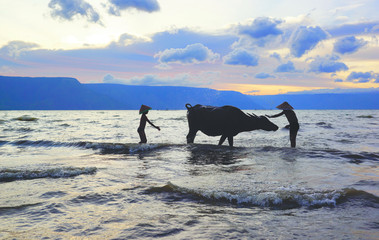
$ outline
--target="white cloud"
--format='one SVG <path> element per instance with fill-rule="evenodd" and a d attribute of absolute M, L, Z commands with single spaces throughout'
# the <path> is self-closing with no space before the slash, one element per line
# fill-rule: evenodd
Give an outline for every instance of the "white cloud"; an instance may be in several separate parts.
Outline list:
<path fill-rule="evenodd" d="M 251 37 L 257 39 L 263 38 L 271 35 L 274 36 L 279 35 L 283 33 L 277 26 L 282 22 L 281 20 L 277 20 L 266 17 L 259 17 L 261 18 L 256 18 L 251 24 L 245 25 L 240 25 L 238 28 L 238 33 L 242 35 L 246 35 Z"/>
<path fill-rule="evenodd" d="M 233 65 L 253 66 L 257 66 L 258 64 L 259 56 L 253 53 L 243 49 L 236 49 L 227 55 L 223 58 L 224 62 L 224 64 Z"/>
<path fill-rule="evenodd" d="M 309 64 L 310 70 L 309 69 L 310 72 L 321 73 L 334 73 L 340 71 L 345 71 L 349 69 L 347 65 L 342 62 L 338 61 L 339 59 L 340 61 L 340 57 L 333 55 L 332 56 L 328 55 L 329 56 L 322 57 L 318 56 Z"/>
<path fill-rule="evenodd" d="M 362 83 L 366 83 L 371 81 L 374 82 L 379 83 L 379 75 L 378 73 L 370 72 L 351 72 L 347 78 L 346 80 L 347 82 Z"/>
<path fill-rule="evenodd" d="M 153 74 L 147 74 L 142 76 L 134 77 L 127 79 L 118 79 L 114 78 L 110 73 L 106 75 L 103 80 L 104 83 L 113 83 L 129 85 L 154 86 L 177 86 L 196 87 L 204 85 L 208 85 L 212 83 L 215 78 L 219 74 L 212 72 L 204 72 L 197 75 L 193 75 L 186 73 L 176 75 L 172 77 L 168 76 L 161 76 Z"/>
<path fill-rule="evenodd" d="M 262 79 L 271 78 L 275 78 L 275 76 L 267 73 L 262 72 L 257 74 L 256 73 L 255 78 Z"/>
<path fill-rule="evenodd" d="M 353 53 L 357 51 L 362 47 L 366 45 L 367 43 L 368 42 L 363 39 L 358 39 L 354 37 L 356 36 L 350 36 L 339 39 L 335 42 L 334 47 L 334 51 L 341 54 L 348 54 Z"/>
<path fill-rule="evenodd" d="M 28 51 L 39 47 L 39 45 L 34 43 L 27 42 L 21 41 L 11 41 L 6 45 L 1 48 L 0 49 L 0 55 L 8 56 L 14 58 L 15 58 L 19 57 L 22 52 Z"/>
<path fill-rule="evenodd" d="M 291 54 L 295 56 L 296 57 L 300 57 L 308 51 L 313 49 L 319 42 L 327 38 L 327 33 L 318 26 L 314 27 L 301 26 L 292 34 L 290 42 L 290 46 Z"/>
<path fill-rule="evenodd" d="M 286 72 L 290 73 L 299 72 L 295 67 L 293 62 L 291 61 L 287 61 L 289 62 L 279 65 L 275 70 L 275 72 L 282 73 L 286 73 Z"/>
<path fill-rule="evenodd" d="M 199 42 L 195 44 L 188 45 L 184 48 L 175 48 L 167 49 L 163 51 L 157 53 L 154 57 L 159 59 L 157 60 L 162 64 L 178 63 L 183 64 L 193 64 L 207 62 L 212 63 L 216 60 L 219 59 L 220 55 L 214 52 Z"/>
<path fill-rule="evenodd" d="M 96 23 L 100 23 L 100 17 L 97 11 L 95 11 L 91 4 L 90 4 L 83 0 L 51 0 L 48 6 L 52 9 L 50 14 L 54 17 L 59 18 L 66 20 L 72 20 L 77 16 L 85 17 L 88 21 Z"/>
<path fill-rule="evenodd" d="M 109 9 L 109 13 L 116 16 L 120 16 L 120 10 L 133 9 L 137 9 L 137 10 L 151 13 L 152 12 L 158 11 L 160 10 L 160 6 L 157 0 L 109 0 L 110 5 Z"/>

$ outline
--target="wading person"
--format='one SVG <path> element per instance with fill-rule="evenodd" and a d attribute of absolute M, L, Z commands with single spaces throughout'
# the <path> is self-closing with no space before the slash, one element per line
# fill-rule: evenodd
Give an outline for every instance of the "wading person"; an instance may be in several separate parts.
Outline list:
<path fill-rule="evenodd" d="M 152 126 L 159 130 L 160 132 L 160 128 L 156 126 L 147 118 L 146 114 L 148 114 L 148 111 L 152 109 L 151 107 L 145 105 L 141 105 L 141 107 L 139 111 L 139 114 L 143 114 L 142 115 L 140 119 L 140 124 L 137 131 L 140 137 L 140 142 L 138 143 L 146 143 L 147 141 L 146 135 L 144 129 L 145 131 L 146 122 L 147 122 Z"/>
<path fill-rule="evenodd" d="M 281 113 L 274 115 L 271 116 L 267 115 L 266 116 L 270 118 L 275 118 L 280 116 L 285 115 L 289 123 L 290 137 L 291 147 L 296 147 L 296 139 L 297 133 L 299 129 L 299 125 L 297 117 L 294 111 L 293 112 L 294 108 L 287 102 L 283 102 L 283 103 L 277 106 L 276 108 L 283 110 Z"/>

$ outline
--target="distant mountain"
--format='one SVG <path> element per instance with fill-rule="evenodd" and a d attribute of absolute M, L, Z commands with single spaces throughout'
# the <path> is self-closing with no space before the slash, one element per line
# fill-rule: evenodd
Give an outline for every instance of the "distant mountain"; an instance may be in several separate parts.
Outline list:
<path fill-rule="evenodd" d="M 111 97 L 121 103 L 122 103 L 125 109 L 139 109 L 142 103 L 157 109 L 185 109 L 185 104 L 189 103 L 193 105 L 200 103 L 206 105 L 213 105 L 217 106 L 228 105 L 233 105 L 243 109 L 252 109 L 261 108 L 261 106 L 257 105 L 251 97 L 234 91 L 220 91 L 204 88 L 181 87 L 165 86 L 135 86 L 116 84 L 82 84 L 87 88 L 97 93 Z"/>
<path fill-rule="evenodd" d="M 246 109 L 260 108 L 249 96 L 233 91 L 219 91 L 211 89 L 201 88 L 179 87 L 160 87 L 138 86 L 130 86 L 118 84 L 82 84 L 77 80 L 73 78 L 50 78 L 42 77 L 38 78 L 22 77 L 12 77 L 0 76 L 0 110 L 101 110 L 117 110 L 138 109 L 143 104 L 150 105 L 155 109 L 185 109 L 185 104 L 188 103 L 194 105 L 198 103 L 209 105 L 234 105 Z"/>
<path fill-rule="evenodd" d="M 379 109 L 379 92 L 356 93 L 326 94 L 288 94 L 265 96 L 251 96 L 232 91 L 219 91 L 205 88 L 173 87 L 132 86 L 117 84 L 82 84 L 74 78 L 48 78 L 12 77 L 0 76 L 0 110 L 129 110 L 136 110 L 143 104 L 149 105 L 155 109 L 185 109 L 185 104 L 189 103 L 193 105 L 197 104 L 212 105 L 216 106 L 231 105 L 244 109 L 273 109 L 283 101 L 287 101 L 297 109 Z"/>
<path fill-rule="evenodd" d="M 74 110 L 107 109 L 116 109 L 121 107 L 121 104 L 109 97 L 93 92 L 85 87 L 77 80 L 73 78 L 49 78 L 11 77 L 0 76 L 0 110 Z"/>
<path fill-rule="evenodd" d="M 371 92 L 343 93 L 302 94 L 285 94 L 275 95 L 255 96 L 251 96 L 252 100 L 264 109 L 274 109 L 276 106 L 285 101 L 289 102 L 295 109 L 363 109 L 379 109 L 379 91 L 373 91 Z"/>

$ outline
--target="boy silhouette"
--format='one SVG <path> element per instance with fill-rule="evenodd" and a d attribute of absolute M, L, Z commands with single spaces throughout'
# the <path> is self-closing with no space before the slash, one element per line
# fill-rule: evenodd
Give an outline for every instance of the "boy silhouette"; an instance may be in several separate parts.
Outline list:
<path fill-rule="evenodd" d="M 277 106 L 276 108 L 283 110 L 281 113 L 274 115 L 268 116 L 270 115 L 265 115 L 269 118 L 275 118 L 280 116 L 285 115 L 289 123 L 290 137 L 291 147 L 296 147 L 296 139 L 297 133 L 299 129 L 299 125 L 297 117 L 294 111 L 293 110 L 294 108 L 287 102 L 283 102 L 283 103 Z"/>
<path fill-rule="evenodd" d="M 144 130 L 147 122 L 152 126 L 159 130 L 160 132 L 160 128 L 154 125 L 147 117 L 148 111 L 152 109 L 151 107 L 145 105 L 141 105 L 141 107 L 139 111 L 139 114 L 143 114 L 142 115 L 140 119 L 140 124 L 137 130 L 138 134 L 139 132 L 140 140 L 142 140 L 138 143 L 147 143 L 147 140 L 146 135 Z"/>

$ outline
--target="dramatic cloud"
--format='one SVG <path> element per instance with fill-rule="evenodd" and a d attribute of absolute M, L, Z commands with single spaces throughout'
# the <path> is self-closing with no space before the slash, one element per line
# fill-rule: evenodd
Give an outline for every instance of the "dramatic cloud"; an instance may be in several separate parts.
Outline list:
<path fill-rule="evenodd" d="M 22 52 L 34 49 L 40 46 L 38 44 L 20 41 L 11 41 L 6 45 L 1 48 L 0 49 L 0 55 L 8 56 L 13 58 L 17 58 Z"/>
<path fill-rule="evenodd" d="M 264 72 L 260 73 L 259 73 L 255 75 L 255 78 L 262 79 L 270 78 L 274 78 L 276 77 L 267 73 L 262 73 Z"/>
<path fill-rule="evenodd" d="M 175 48 L 167 49 L 163 51 L 157 53 L 154 57 L 159 59 L 157 60 L 162 64 L 176 63 L 185 64 L 191 64 L 205 62 L 213 62 L 218 59 L 219 59 L 220 55 L 214 52 L 200 43 L 188 45 L 184 48 Z"/>
<path fill-rule="evenodd" d="M 368 42 L 362 39 L 358 39 L 353 36 L 347 36 L 349 37 L 342 38 L 335 42 L 334 47 L 334 51 L 341 54 L 352 53 L 356 52 L 360 48 L 366 45 L 367 43 Z"/>
<path fill-rule="evenodd" d="M 223 59 L 225 64 L 232 65 L 254 66 L 257 66 L 258 64 L 259 56 L 251 52 L 247 51 L 243 49 L 237 49 L 226 55 Z"/>
<path fill-rule="evenodd" d="M 283 72 L 298 72 L 295 68 L 294 63 L 292 61 L 288 61 L 287 63 L 279 65 L 276 69 L 275 72 L 280 72 L 278 73 Z"/>
<path fill-rule="evenodd" d="M 246 35 L 256 39 L 262 38 L 266 37 L 270 35 L 274 36 L 282 34 L 283 32 L 279 29 L 277 27 L 282 21 L 269 18 L 265 17 L 255 19 L 250 25 L 239 26 L 238 32 L 242 35 Z"/>
<path fill-rule="evenodd" d="M 379 74 L 371 72 L 351 72 L 349 76 L 348 76 L 346 80 L 347 82 L 362 83 L 366 83 L 372 81 L 376 83 L 379 83 Z"/>
<path fill-rule="evenodd" d="M 308 51 L 313 49 L 319 42 L 327 38 L 327 33 L 319 27 L 311 27 L 301 26 L 294 32 L 291 38 L 290 47 L 291 54 L 295 56 L 296 57 L 300 57 Z"/>
<path fill-rule="evenodd" d="M 310 72 L 321 73 L 334 73 L 340 71 L 345 71 L 349 69 L 343 62 L 339 62 L 338 60 L 340 59 L 338 56 L 334 55 L 330 56 L 322 57 L 317 56 L 309 65 L 310 69 L 309 70 Z"/>
<path fill-rule="evenodd" d="M 120 10 L 124 10 L 132 8 L 136 9 L 140 11 L 143 11 L 151 13 L 152 12 L 159 11 L 160 9 L 159 3 L 155 0 L 109 0 L 109 1 L 111 5 L 109 8 L 109 13 L 116 16 L 120 16 Z"/>
<path fill-rule="evenodd" d="M 72 20 L 76 16 L 87 17 L 88 21 L 96 23 L 100 22 L 100 18 L 99 15 L 90 4 L 82 0 L 51 0 L 48 6 L 52 9 L 51 15 L 54 17 L 63 19 L 68 20 Z"/>
<path fill-rule="evenodd" d="M 192 76 L 188 74 L 184 73 L 185 74 L 179 74 L 173 77 L 163 77 L 151 74 L 148 74 L 141 77 L 135 77 L 128 79 L 117 79 L 113 77 L 113 76 L 109 74 L 104 77 L 103 82 L 106 83 L 113 83 L 129 85 L 152 86 L 178 86 L 195 87 L 203 85 L 211 84 L 213 78 L 212 73 L 204 73 L 199 76 Z M 201 79 L 203 81 L 198 81 Z"/>

